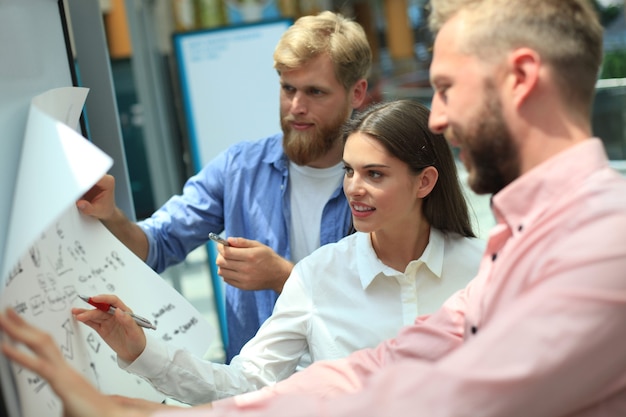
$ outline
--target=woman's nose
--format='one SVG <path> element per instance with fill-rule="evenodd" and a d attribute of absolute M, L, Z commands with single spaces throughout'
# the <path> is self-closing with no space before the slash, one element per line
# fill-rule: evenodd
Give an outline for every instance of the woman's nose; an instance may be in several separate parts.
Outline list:
<path fill-rule="evenodd" d="M 362 195 L 364 191 L 363 184 L 360 178 L 355 174 L 350 177 L 345 177 L 344 182 L 344 193 L 348 196 L 355 196 Z"/>

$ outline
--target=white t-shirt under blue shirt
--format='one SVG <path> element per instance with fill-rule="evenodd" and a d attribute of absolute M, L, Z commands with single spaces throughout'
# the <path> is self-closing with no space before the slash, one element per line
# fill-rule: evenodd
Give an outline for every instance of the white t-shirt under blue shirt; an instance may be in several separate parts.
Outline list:
<path fill-rule="evenodd" d="M 290 208 L 291 220 L 290 228 L 291 262 L 296 263 L 311 253 L 320 246 L 320 230 L 323 210 L 327 202 L 343 180 L 343 162 L 328 168 L 313 168 L 306 166 L 300 166 L 290 161 L 289 166 Z"/>

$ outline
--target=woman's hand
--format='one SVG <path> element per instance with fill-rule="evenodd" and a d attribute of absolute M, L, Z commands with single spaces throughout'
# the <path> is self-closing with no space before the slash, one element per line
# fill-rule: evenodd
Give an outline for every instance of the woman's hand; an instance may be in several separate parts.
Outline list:
<path fill-rule="evenodd" d="M 134 321 L 130 315 L 123 312 L 132 312 L 117 296 L 111 295 L 98 295 L 90 298 L 96 302 L 109 304 L 116 308 L 115 314 L 110 314 L 97 309 L 91 309 L 73 308 L 72 312 L 77 320 L 87 325 L 96 331 L 102 338 L 117 354 L 121 359 L 129 363 L 134 361 L 143 351 L 146 345 L 146 338 L 143 329 Z"/>
<path fill-rule="evenodd" d="M 8 309 L 5 314 L 0 314 L 0 329 L 6 333 L 11 339 L 24 345 L 30 349 L 31 353 L 24 352 L 6 341 L 2 345 L 2 351 L 5 356 L 23 367 L 39 375 L 48 382 L 50 386 L 63 402 L 64 417 L 147 417 L 152 413 L 145 408 L 135 407 L 126 407 L 102 394 L 81 375 L 72 368 L 66 361 L 51 336 L 26 322 L 13 309 Z"/>

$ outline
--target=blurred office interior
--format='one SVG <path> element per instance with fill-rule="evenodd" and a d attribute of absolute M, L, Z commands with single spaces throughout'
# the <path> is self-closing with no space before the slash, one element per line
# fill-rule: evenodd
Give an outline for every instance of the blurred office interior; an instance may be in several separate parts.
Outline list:
<path fill-rule="evenodd" d="M 149 215 L 172 195 L 180 192 L 185 179 L 195 172 L 181 101 L 176 59 L 172 45 L 173 34 L 215 29 L 287 17 L 292 19 L 324 10 L 334 10 L 354 18 L 365 28 L 374 53 L 374 66 L 370 78 L 370 101 L 410 98 L 428 104 L 432 93 L 428 80 L 432 38 L 426 24 L 427 0 L 100 0 L 108 46 L 136 216 L 140 219 Z M 588 0 L 594 2 L 605 28 L 605 58 L 593 113 L 594 133 L 603 139 L 610 158 L 617 168 L 625 172 L 626 146 L 626 22 L 623 0 Z M 207 250 L 201 246 L 182 264 L 166 271 L 163 275 L 216 325 L 216 344 L 208 356 L 218 361 L 222 355 L 219 340 L 219 321 Z M 485 237 L 493 222 L 488 207 L 489 196 L 476 196 L 468 190 L 467 194 L 475 214 L 475 221 L 481 235 Z M 459 164 L 462 180 L 465 174 Z"/>

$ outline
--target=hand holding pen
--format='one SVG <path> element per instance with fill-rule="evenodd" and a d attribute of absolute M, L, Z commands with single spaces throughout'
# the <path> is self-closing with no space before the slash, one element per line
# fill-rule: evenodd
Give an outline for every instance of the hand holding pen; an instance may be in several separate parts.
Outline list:
<path fill-rule="evenodd" d="M 144 351 L 146 344 L 146 336 L 143 328 L 138 325 L 133 316 L 140 317 L 129 312 L 132 310 L 127 306 L 115 295 L 95 295 L 97 296 L 86 297 L 91 305 L 94 305 L 98 308 L 73 308 L 72 313 L 77 321 L 81 322 L 95 330 L 100 336 L 117 354 L 119 358 L 127 362 L 132 362 Z M 145 325 L 149 324 L 146 319 Z"/>
<path fill-rule="evenodd" d="M 115 314 L 116 307 L 115 307 L 110 304 L 102 302 L 96 302 L 90 297 L 79 295 L 79 297 L 84 301 L 100 310 L 112 315 Z M 132 312 L 124 311 L 124 313 L 130 315 L 137 324 L 142 327 L 150 329 L 156 330 L 156 327 L 148 320 L 140 316 L 133 314 Z"/>

